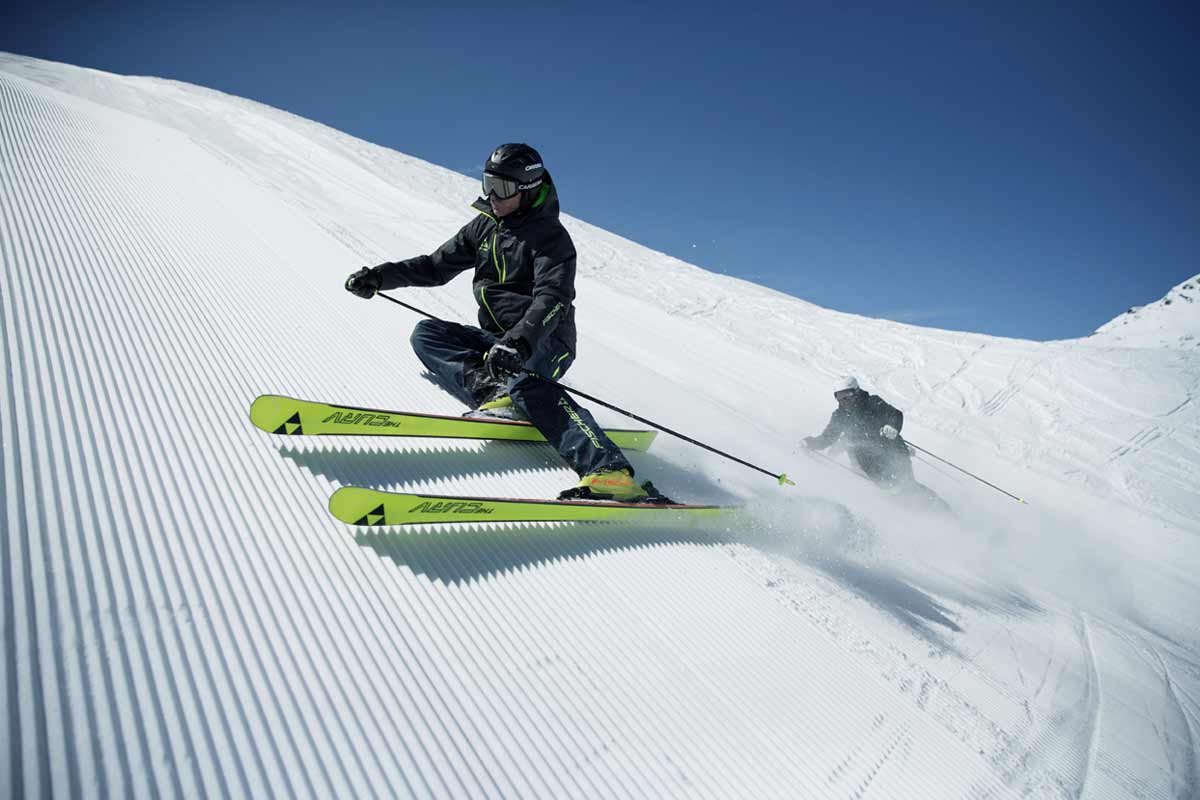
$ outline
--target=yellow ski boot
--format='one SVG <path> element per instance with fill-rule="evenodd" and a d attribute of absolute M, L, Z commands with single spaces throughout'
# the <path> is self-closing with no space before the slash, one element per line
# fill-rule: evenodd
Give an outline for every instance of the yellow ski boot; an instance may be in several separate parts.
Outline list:
<path fill-rule="evenodd" d="M 490 418 L 523 421 L 529 421 L 522 411 L 515 406 L 511 397 L 505 394 L 481 404 L 478 409 L 468 412 L 464 416 L 471 418 Z"/>
<path fill-rule="evenodd" d="M 647 490 L 646 486 L 635 482 L 631 470 L 626 468 L 594 472 L 582 477 L 576 486 L 561 493 L 558 499 L 571 499 L 602 500 L 626 503 L 654 502 L 657 494 L 651 495 Z"/>

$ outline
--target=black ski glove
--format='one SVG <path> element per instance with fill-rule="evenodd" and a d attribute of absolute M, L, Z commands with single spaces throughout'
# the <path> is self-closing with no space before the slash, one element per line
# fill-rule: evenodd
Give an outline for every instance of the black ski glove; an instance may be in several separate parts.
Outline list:
<path fill-rule="evenodd" d="M 363 267 L 349 276 L 345 283 L 346 290 L 364 299 L 371 299 L 381 287 L 381 278 L 376 268 L 370 267 Z"/>
<path fill-rule="evenodd" d="M 520 339 L 516 339 L 511 342 L 498 342 L 492 346 L 485 356 L 484 364 L 492 378 L 498 381 L 503 381 L 514 375 L 519 374 L 523 371 L 525 362 L 528 357 L 525 352 L 524 342 Z"/>

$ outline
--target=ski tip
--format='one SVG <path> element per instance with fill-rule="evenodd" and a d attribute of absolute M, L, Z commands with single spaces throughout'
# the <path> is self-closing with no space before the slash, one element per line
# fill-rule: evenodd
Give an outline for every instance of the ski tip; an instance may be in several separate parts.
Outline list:
<path fill-rule="evenodd" d="M 330 494 L 327 503 L 327 507 L 331 514 L 338 516 L 340 505 L 345 496 L 344 491 L 347 487 L 339 487 Z"/>
<path fill-rule="evenodd" d="M 280 395 L 260 395 L 251 403 L 248 416 L 252 425 L 265 432 L 276 434 L 303 434 L 297 404 L 304 402 Z"/>
<path fill-rule="evenodd" d="M 263 394 L 258 396 L 251 402 L 251 408 L 259 407 L 281 401 L 288 402 L 295 402 L 295 399 L 287 396 L 274 394 Z"/>
<path fill-rule="evenodd" d="M 274 400 L 276 396 L 270 395 L 260 395 L 251 402 L 248 412 L 248 418 L 253 425 L 261 430 L 269 432 L 268 423 L 265 410 Z"/>
<path fill-rule="evenodd" d="M 334 491 L 330 496 L 328 502 L 328 511 L 337 519 L 347 524 L 362 526 L 387 525 L 384 504 L 374 491 L 360 487 L 344 486 Z"/>

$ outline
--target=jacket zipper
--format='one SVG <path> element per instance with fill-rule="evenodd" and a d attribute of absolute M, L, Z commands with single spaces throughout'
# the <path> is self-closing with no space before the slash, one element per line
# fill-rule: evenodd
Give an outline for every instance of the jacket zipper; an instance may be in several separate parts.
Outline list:
<path fill-rule="evenodd" d="M 493 231 L 491 243 L 491 254 L 494 267 L 496 269 L 497 277 L 500 283 L 504 283 L 506 276 L 506 259 L 501 255 L 500 260 L 497 259 L 498 235 L 502 222 L 500 219 L 495 219 L 497 228 Z M 485 296 L 486 286 L 480 286 L 480 298 L 482 303 L 497 326 L 503 332 L 508 331 L 499 321 L 495 316 L 488 303 Z M 501 261 L 504 261 L 504 267 L 501 266 Z"/>
<path fill-rule="evenodd" d="M 506 283 L 506 278 L 507 266 L 506 259 L 502 253 L 497 257 L 498 243 L 498 236 L 503 224 L 503 220 L 497 219 L 495 229 L 492 236 L 491 249 L 493 264 L 496 270 L 498 279 L 500 283 Z"/>

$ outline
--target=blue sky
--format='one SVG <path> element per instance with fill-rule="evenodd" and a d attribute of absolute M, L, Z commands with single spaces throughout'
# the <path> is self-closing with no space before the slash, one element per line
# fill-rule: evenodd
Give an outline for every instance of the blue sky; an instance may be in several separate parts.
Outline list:
<path fill-rule="evenodd" d="M 540 149 L 557 181 L 565 212 L 714 271 L 745 278 L 837 310 L 946 328 L 1036 339 L 1080 337 L 1132 305 L 1150 302 L 1200 270 L 1200 17 L 1194 4 L 1014 3 L 852 4 L 706 4 L 522 3 L 68 4 L 49 2 L 5 12 L 0 49 L 117 72 L 173 78 L 252 98 L 438 164 L 476 175 L 490 148 L 503 141 L 527 141 Z"/>

